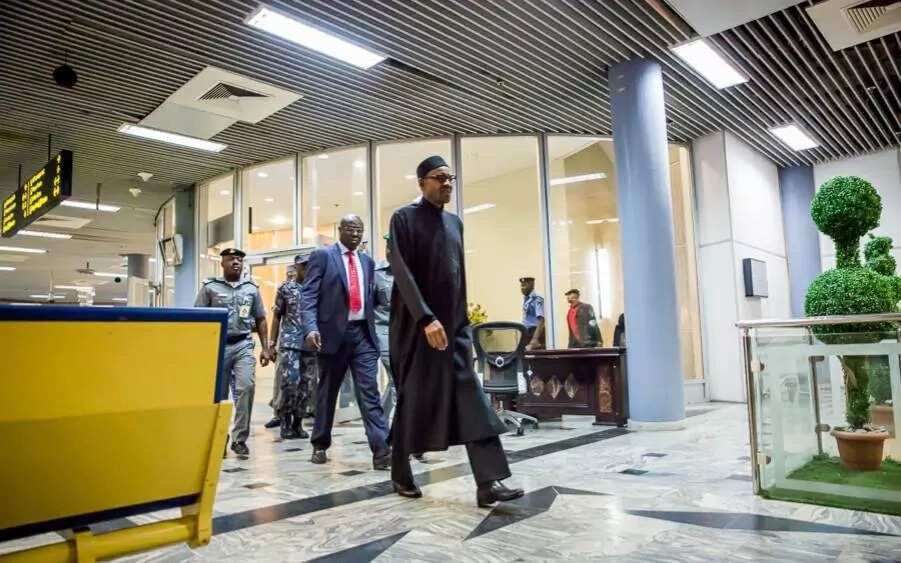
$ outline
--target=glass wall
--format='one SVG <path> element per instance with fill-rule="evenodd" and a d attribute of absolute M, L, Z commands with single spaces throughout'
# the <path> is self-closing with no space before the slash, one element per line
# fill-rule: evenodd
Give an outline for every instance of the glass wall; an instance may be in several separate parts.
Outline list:
<path fill-rule="evenodd" d="M 293 157 L 245 169 L 242 173 L 242 225 L 244 229 L 243 250 L 248 253 L 294 247 L 295 169 L 295 161 Z"/>
<path fill-rule="evenodd" d="M 351 213 L 359 215 L 364 221 L 366 229 L 363 240 L 370 240 L 372 228 L 369 224 L 368 157 L 367 147 L 357 147 L 304 157 L 302 162 L 303 172 L 301 203 L 302 232 L 301 237 L 302 243 L 306 245 L 322 246 L 334 243 L 338 238 L 337 230 L 341 217 Z"/>
<path fill-rule="evenodd" d="M 377 241 L 376 248 L 378 257 L 384 257 L 385 242 L 382 237 L 388 232 L 391 216 L 395 210 L 410 203 L 421 194 L 415 173 L 418 163 L 432 155 L 442 156 L 453 169 L 452 152 L 452 144 L 450 139 L 435 139 L 431 140 L 379 144 L 376 149 L 376 167 L 377 189 L 376 205 Z M 455 202 L 453 198 L 447 209 L 451 212 L 456 212 Z"/>
<path fill-rule="evenodd" d="M 199 251 L 198 276 L 200 281 L 221 275 L 219 252 L 235 245 L 234 228 L 234 194 L 235 174 L 227 174 L 200 185 L 198 189 L 197 247 Z"/>
<path fill-rule="evenodd" d="M 519 277 L 532 277 L 536 279 L 536 292 L 546 298 L 544 267 L 545 248 L 543 244 L 537 138 L 532 136 L 506 137 L 463 138 L 461 142 L 462 175 L 464 180 L 462 214 L 465 225 L 465 253 L 469 302 L 482 306 L 490 321 L 512 320 L 521 321 L 523 316 L 523 296 L 520 290 Z"/>

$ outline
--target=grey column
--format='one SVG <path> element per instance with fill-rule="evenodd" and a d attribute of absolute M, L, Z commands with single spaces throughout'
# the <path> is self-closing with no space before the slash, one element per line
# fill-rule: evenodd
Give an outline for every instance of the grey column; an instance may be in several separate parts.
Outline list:
<path fill-rule="evenodd" d="M 195 247 L 195 190 L 192 186 L 176 192 L 175 201 L 175 232 L 182 236 L 183 246 L 182 264 L 174 267 L 175 285 L 175 307 L 192 307 L 197 293 L 197 274 L 197 255 Z"/>
<path fill-rule="evenodd" d="M 127 270 L 129 278 L 134 277 L 149 280 L 150 278 L 150 270 L 149 263 L 150 255 L 138 253 L 125 254 L 127 262 Z"/>
<path fill-rule="evenodd" d="M 609 72 L 618 197 L 622 243 L 630 419 L 634 423 L 672 423 L 675 428 L 685 418 L 683 379 L 681 369 L 672 208 L 669 180 L 668 153 L 662 75 L 659 63 L 648 59 L 633 59 L 613 66 Z"/>
<path fill-rule="evenodd" d="M 778 172 L 787 258 L 790 281 L 791 308 L 793 317 L 805 318 L 804 303 L 807 287 L 822 270 L 818 231 L 810 215 L 811 202 L 815 194 L 815 188 L 812 165 L 801 165 L 791 167 L 779 168 Z"/>

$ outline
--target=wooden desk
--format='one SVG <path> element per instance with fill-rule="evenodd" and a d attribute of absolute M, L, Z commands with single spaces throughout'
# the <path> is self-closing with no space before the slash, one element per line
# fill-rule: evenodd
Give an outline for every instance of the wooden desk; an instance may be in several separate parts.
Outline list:
<path fill-rule="evenodd" d="M 564 414 L 589 414 L 595 416 L 595 424 L 625 426 L 628 418 L 628 400 L 625 364 L 625 348 L 572 349 L 529 351 L 525 353 L 525 372 L 527 393 L 517 398 L 517 410 L 535 416 L 555 417 Z"/>

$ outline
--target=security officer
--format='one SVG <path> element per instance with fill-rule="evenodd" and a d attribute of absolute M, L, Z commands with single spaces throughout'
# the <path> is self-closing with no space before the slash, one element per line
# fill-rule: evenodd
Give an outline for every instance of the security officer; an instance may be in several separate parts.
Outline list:
<path fill-rule="evenodd" d="M 228 375 L 234 401 L 236 406 L 231 448 L 237 455 L 249 455 L 249 450 L 246 444 L 249 432 L 255 386 L 255 372 L 254 343 L 251 332 L 257 331 L 261 345 L 260 363 L 265 367 L 271 360 L 264 306 L 257 284 L 249 280 L 241 280 L 245 253 L 239 249 L 227 248 L 220 253 L 223 276 L 205 281 L 195 300 L 195 307 L 219 307 L 228 309 L 228 325 L 224 358 L 224 371 Z"/>
<path fill-rule="evenodd" d="M 519 280 L 523 297 L 523 318 L 522 323 L 526 327 L 528 340 L 527 349 L 532 350 L 539 350 L 545 348 L 545 331 L 544 298 L 535 291 L 535 277 L 521 277 Z"/>
<path fill-rule="evenodd" d="M 316 353 L 305 344 L 303 336 L 300 305 L 301 295 L 301 286 L 306 276 L 306 267 L 309 257 L 297 255 L 294 264 L 295 277 L 285 282 L 279 287 L 276 296 L 272 324 L 272 348 L 269 355 L 277 359 L 276 380 L 280 388 L 277 394 L 278 399 L 274 399 L 277 417 L 280 422 L 282 439 L 309 438 L 308 433 L 303 430 L 302 423 L 311 395 L 311 386 L 316 381 L 317 363 Z"/>

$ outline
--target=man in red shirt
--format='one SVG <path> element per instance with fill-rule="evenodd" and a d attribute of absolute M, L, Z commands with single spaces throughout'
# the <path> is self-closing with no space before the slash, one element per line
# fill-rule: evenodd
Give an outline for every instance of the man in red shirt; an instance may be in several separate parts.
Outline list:
<path fill-rule="evenodd" d="M 567 323 L 569 330 L 569 348 L 590 348 L 602 346 L 602 338 L 592 305 L 580 302 L 580 293 L 578 289 L 571 289 L 565 294 L 570 307 L 567 316 Z"/>

